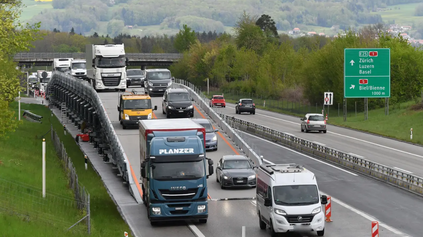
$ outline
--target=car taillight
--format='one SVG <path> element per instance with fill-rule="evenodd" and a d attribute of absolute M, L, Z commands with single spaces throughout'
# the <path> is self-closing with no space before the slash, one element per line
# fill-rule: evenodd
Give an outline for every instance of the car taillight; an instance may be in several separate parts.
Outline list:
<path fill-rule="evenodd" d="M 324 120 L 324 124 L 326 124 L 326 120 Z"/>
<path fill-rule="evenodd" d="M 253 103 L 253 106 L 255 106 L 255 103 Z"/>
<path fill-rule="evenodd" d="M 242 106 L 242 103 L 238 104 L 241 106 Z"/>
<path fill-rule="evenodd" d="M 309 120 L 307 120 L 307 124 L 309 124 Z"/>

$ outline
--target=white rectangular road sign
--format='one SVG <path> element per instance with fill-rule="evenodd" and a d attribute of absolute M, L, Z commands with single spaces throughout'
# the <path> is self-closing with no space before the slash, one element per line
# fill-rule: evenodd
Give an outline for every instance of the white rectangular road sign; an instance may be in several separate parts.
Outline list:
<path fill-rule="evenodd" d="M 333 92 L 325 92 L 324 95 L 324 105 L 333 105 Z"/>

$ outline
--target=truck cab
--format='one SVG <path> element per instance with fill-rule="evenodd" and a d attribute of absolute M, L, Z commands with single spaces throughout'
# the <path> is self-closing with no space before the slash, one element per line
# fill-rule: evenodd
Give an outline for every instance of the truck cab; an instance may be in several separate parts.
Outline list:
<path fill-rule="evenodd" d="M 314 173 L 297 164 L 262 164 L 257 173 L 257 186 L 256 190 L 257 194 L 257 211 L 259 219 L 260 228 L 264 230 L 269 225 L 273 237 L 276 233 L 296 232 L 317 232 L 317 236 L 323 236 L 325 229 L 325 217 L 323 205 L 327 204 L 327 196 L 321 195 L 318 186 Z"/>
<path fill-rule="evenodd" d="M 68 74 L 72 73 L 71 72 L 71 63 L 73 59 L 74 58 L 54 58 L 53 61 L 53 71 L 57 71 L 62 72 Z"/>
<path fill-rule="evenodd" d="M 147 215 L 152 225 L 164 221 L 187 220 L 197 220 L 201 223 L 206 223 L 208 216 L 208 203 L 207 178 L 213 174 L 213 161 L 205 157 L 204 142 L 204 128 L 188 119 L 184 120 L 178 119 L 177 123 L 164 119 L 160 120 L 156 119 L 147 121 L 144 120 L 140 122 L 140 141 L 141 169 L 143 201 L 147 208 Z"/>
<path fill-rule="evenodd" d="M 139 120 L 149 119 L 153 119 L 153 110 L 157 110 L 157 106 L 152 107 L 152 104 L 150 96 L 146 94 L 137 94 L 134 90 L 130 93 L 124 93 L 119 95 L 119 102 L 117 108 L 119 115 L 119 120 L 124 130 L 129 126 L 138 126 Z"/>

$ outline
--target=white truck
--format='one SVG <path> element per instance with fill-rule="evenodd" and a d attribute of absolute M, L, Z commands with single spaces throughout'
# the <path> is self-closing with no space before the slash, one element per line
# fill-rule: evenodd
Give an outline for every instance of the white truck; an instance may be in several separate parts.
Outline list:
<path fill-rule="evenodd" d="M 327 204 L 327 196 L 320 193 L 315 174 L 301 166 L 296 164 L 262 164 L 257 171 L 257 186 L 256 190 L 257 194 L 256 199 L 257 205 L 256 205 L 260 228 L 264 230 L 268 226 L 270 227 L 272 236 L 274 236 L 278 233 L 295 232 L 317 232 L 317 236 L 324 236 L 325 226 L 325 209 L 321 206 Z"/>
<path fill-rule="evenodd" d="M 71 63 L 73 59 L 74 58 L 54 58 L 53 61 L 53 71 L 59 71 L 65 73 L 70 74 L 71 68 Z"/>
<path fill-rule="evenodd" d="M 125 53 L 124 44 L 107 44 L 105 45 L 87 45 L 86 48 L 87 75 L 87 79 L 91 84 L 96 91 L 103 90 L 110 90 L 112 89 L 120 91 L 125 91 L 127 87 L 126 78 L 126 70 L 127 58 L 125 57 Z"/>
<path fill-rule="evenodd" d="M 84 79 L 87 77 L 86 60 L 84 59 L 73 59 L 71 63 L 71 76 L 79 78 Z"/>

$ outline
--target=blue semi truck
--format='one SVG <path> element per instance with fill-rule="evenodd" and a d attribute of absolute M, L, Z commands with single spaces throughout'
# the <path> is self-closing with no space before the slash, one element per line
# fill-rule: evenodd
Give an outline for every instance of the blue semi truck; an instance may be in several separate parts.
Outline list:
<path fill-rule="evenodd" d="M 213 174 L 213 161 L 205 156 L 205 129 L 190 119 L 154 119 L 152 120 L 141 120 L 139 124 L 142 190 L 142 194 L 143 201 L 147 208 L 147 212 L 151 225 L 155 225 L 157 222 L 181 220 L 197 220 L 201 223 L 206 223 L 208 216 L 208 203 L 207 178 Z"/>

